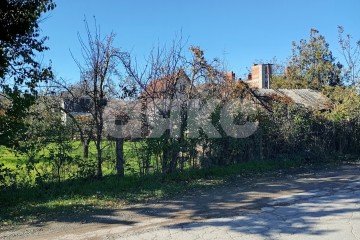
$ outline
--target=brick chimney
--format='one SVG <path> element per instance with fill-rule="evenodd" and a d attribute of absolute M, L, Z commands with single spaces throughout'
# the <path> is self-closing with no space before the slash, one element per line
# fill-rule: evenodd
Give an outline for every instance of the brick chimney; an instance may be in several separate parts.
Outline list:
<path fill-rule="evenodd" d="M 270 87 L 270 81 L 272 73 L 272 65 L 270 64 L 254 64 L 251 69 L 251 79 L 246 82 L 253 88 L 264 89 L 269 89 Z"/>
<path fill-rule="evenodd" d="M 235 81 L 236 79 L 236 74 L 232 71 L 228 72 L 226 72 L 225 75 L 225 79 L 228 81 Z"/>

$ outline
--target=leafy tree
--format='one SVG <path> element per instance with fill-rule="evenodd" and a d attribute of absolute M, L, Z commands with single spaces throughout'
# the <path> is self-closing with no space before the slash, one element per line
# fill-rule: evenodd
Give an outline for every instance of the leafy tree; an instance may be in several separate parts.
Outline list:
<path fill-rule="evenodd" d="M 73 143 L 71 136 L 71 129 L 62 122 L 61 118 L 57 117 L 59 118 L 55 118 L 50 122 L 52 127 L 47 129 L 47 134 L 50 136 L 48 140 L 50 140 L 52 144 L 46 148 L 49 150 L 49 155 L 44 158 L 48 159 L 50 163 L 54 168 L 55 172 L 55 176 L 60 183 L 61 179 L 61 172 L 66 163 L 67 164 L 75 161 L 76 157 L 71 156 L 71 152 L 73 151 L 73 147 L 72 143 Z"/>
<path fill-rule="evenodd" d="M 47 39 L 46 37 L 40 37 L 39 23 L 41 15 L 46 12 L 54 9 L 55 3 L 51 0 L 2 0 L 0 4 L 0 90 L 2 114 L 0 117 L 0 144 L 10 146 L 16 143 L 16 136 L 25 131 L 25 128 L 23 120 L 26 116 L 26 112 L 30 106 L 34 103 L 36 92 L 36 88 L 39 82 L 46 81 L 52 77 L 52 72 L 50 67 L 43 67 L 36 59 L 37 54 L 49 49 L 44 44 Z"/>
<path fill-rule="evenodd" d="M 360 96 L 356 90 L 352 87 L 326 87 L 323 92 L 331 100 L 334 105 L 332 111 L 328 115 L 332 121 L 357 121 L 357 119 L 360 119 Z"/>
<path fill-rule="evenodd" d="M 332 133 L 333 131 L 332 139 L 335 143 L 335 148 L 338 152 L 342 153 L 347 152 L 355 153 L 359 154 L 359 149 L 358 144 L 360 140 L 360 95 L 354 87 L 326 87 L 323 91 L 333 103 L 333 108 L 331 112 L 325 114 L 326 119 L 327 119 L 331 122 L 333 126 Z"/>
<path fill-rule="evenodd" d="M 73 151 L 72 140 L 73 139 L 71 126 L 66 126 L 62 120 L 62 115 L 60 111 L 56 111 L 52 108 L 48 106 L 48 97 L 42 96 L 37 98 L 35 104 L 30 107 L 29 113 L 25 120 L 29 127 L 25 130 L 24 137 L 21 142 L 20 140 L 18 150 L 27 157 L 27 165 L 28 171 L 35 171 L 37 181 L 51 180 L 54 176 L 59 182 L 61 179 L 61 171 L 65 164 L 73 161 L 76 159 L 69 154 Z M 43 163 L 45 159 L 54 170 L 54 174 L 50 175 L 51 172 L 47 171 L 40 171 L 37 167 Z"/>
<path fill-rule="evenodd" d="M 343 66 L 339 63 L 335 63 L 335 59 L 324 36 L 320 34 L 318 30 L 311 28 L 309 40 L 301 40 L 299 44 L 293 42 L 293 52 L 287 70 L 287 76 L 290 81 L 294 82 L 293 86 L 310 87 L 308 88 L 318 89 L 327 85 L 333 86 L 341 84 L 340 73 Z"/>

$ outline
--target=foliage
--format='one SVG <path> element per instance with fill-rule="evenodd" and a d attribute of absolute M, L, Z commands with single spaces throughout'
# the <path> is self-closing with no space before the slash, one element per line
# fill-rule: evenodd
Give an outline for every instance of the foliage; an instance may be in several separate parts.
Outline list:
<path fill-rule="evenodd" d="M 311 28 L 309 40 L 301 40 L 299 44 L 293 42 L 293 52 L 286 71 L 287 78 L 293 83 L 294 88 L 298 86 L 315 89 L 319 89 L 324 86 L 330 85 L 331 86 L 339 85 L 341 82 L 341 70 L 343 66 L 339 62 L 335 64 L 335 59 L 324 36 L 320 34 L 318 30 Z"/>
<path fill-rule="evenodd" d="M 26 165 L 28 171 L 35 171 L 36 175 L 36 181 L 41 182 L 46 181 L 50 181 L 55 178 L 59 181 L 61 180 L 61 172 L 64 165 L 72 162 L 76 159 L 70 154 L 73 150 L 72 139 L 72 129 L 65 125 L 62 120 L 60 112 L 56 112 L 52 109 L 48 108 L 47 104 L 47 97 L 42 97 L 37 100 L 35 105 L 31 106 L 30 114 L 26 121 L 28 125 L 27 131 L 25 133 L 24 140 L 20 141 L 18 150 L 26 156 Z M 39 171 L 39 167 L 47 169 L 45 171 Z M 53 169 L 53 172 L 49 171 L 48 169 Z"/>
<path fill-rule="evenodd" d="M 16 174 L 9 168 L 4 165 L 6 164 L 0 163 L 0 187 L 2 188 L 7 186 L 11 186 L 16 184 Z"/>
<path fill-rule="evenodd" d="M 0 117 L 0 145 L 14 146 L 26 128 L 22 120 L 26 117 L 27 110 L 34 102 L 36 93 L 36 88 L 39 82 L 47 81 L 52 78 L 52 72 L 50 67 L 43 67 L 36 59 L 37 54 L 49 49 L 44 44 L 47 38 L 40 38 L 39 22 L 42 14 L 53 9 L 56 5 L 50 0 L 6 0 L 0 2 L 0 87 L 1 107 L 4 112 Z M 10 102 L 5 108 L 3 102 Z"/>
<path fill-rule="evenodd" d="M 334 106 L 332 110 L 328 115 L 330 119 L 337 122 L 346 121 L 356 121 L 360 116 L 360 95 L 354 87 L 328 87 L 323 90 L 324 94 L 333 102 Z"/>
<path fill-rule="evenodd" d="M 281 168 L 299 168 L 304 165 L 323 164 L 335 160 L 337 156 L 360 156 L 360 97 L 355 88 L 341 84 L 341 64 L 336 63 L 325 38 L 313 29 L 308 40 L 301 40 L 299 44 L 294 44 L 293 54 L 285 75 L 277 74 L 272 80 L 272 88 L 311 88 L 321 90 L 333 103 L 332 109 L 320 111 L 295 104 L 291 100 L 273 96 L 265 101 L 244 82 L 228 81 L 218 60 L 208 61 L 200 47 L 190 47 L 191 57 L 183 51 L 183 44 L 175 42 L 170 49 L 159 49 L 151 53 L 144 70 L 138 72 L 136 62 L 128 53 L 124 53 L 113 46 L 114 38 L 112 33 L 103 40 L 97 26 L 92 34 L 86 22 L 87 38 L 85 42 L 79 37 L 85 63 L 81 65 L 77 60 L 82 76 L 81 81 L 70 86 L 55 79 L 51 82 L 58 86 L 54 95 L 42 95 L 35 98 L 36 85 L 29 84 L 29 91 L 19 91 L 14 95 L 6 94 L 14 99 L 5 113 L 0 111 L 0 118 L 4 118 L 11 140 L 18 143 L 16 148 L 24 161 L 14 161 L 10 164 L 0 164 L 0 185 L 4 190 L 0 194 L 7 207 L 12 200 L 20 202 L 32 201 L 38 204 L 63 204 L 74 199 L 87 204 L 98 201 L 115 203 L 118 199 L 130 200 L 164 196 L 182 189 L 187 184 L 203 178 L 239 174 L 247 171 L 260 173 Z M 105 124 L 107 117 L 105 109 L 113 99 L 133 100 L 137 97 L 141 99 L 142 135 L 117 138 L 111 135 L 112 128 Z M 233 108 L 234 123 L 240 125 L 247 121 L 260 123 L 257 131 L 247 138 L 235 138 L 227 136 L 221 122 L 221 108 L 234 98 L 252 106 L 247 108 L 246 104 Z M 190 138 L 189 111 L 192 101 L 200 97 L 202 101 L 198 104 L 203 105 L 210 99 L 217 98 L 216 108 L 213 114 L 197 116 L 196 120 L 199 124 L 210 121 L 214 127 L 211 131 L 220 133 L 221 138 L 210 138 L 204 129 L 198 129 L 198 137 Z M 158 111 L 168 127 L 160 138 L 146 138 L 157 125 L 147 118 L 144 105 L 154 107 L 154 116 Z M 84 97 L 92 103 L 80 114 L 75 114 L 61 104 L 61 100 L 82 101 Z M 125 119 L 121 105 L 109 114 L 118 122 Z M 156 107 L 155 97 L 172 100 Z M 12 116 L 11 124 L 19 125 L 16 138 L 8 120 Z M 172 121 L 170 113 L 175 109 L 179 115 L 177 121 Z M 26 96 L 30 96 L 35 104 L 29 109 Z M 175 126 L 180 131 L 173 137 L 170 128 Z M 162 86 L 152 92 L 150 87 L 160 82 Z M 178 87 L 179 80 L 185 80 L 185 88 Z M 51 10 L 52 1 L 42 1 Z M 121 67 L 125 70 L 124 79 L 119 72 Z M 40 40 L 38 51 L 45 50 Z M 77 156 L 83 151 L 83 159 Z M 347 46 L 346 38 L 342 43 Z M 38 25 L 34 25 L 36 34 Z M 125 79 L 129 79 L 130 83 L 125 83 Z M 15 189 L 16 195 L 10 193 Z M 41 68 L 34 63 L 33 67 Z M 30 110 L 24 112 L 24 107 Z M 39 15 L 44 9 L 40 8 Z"/>

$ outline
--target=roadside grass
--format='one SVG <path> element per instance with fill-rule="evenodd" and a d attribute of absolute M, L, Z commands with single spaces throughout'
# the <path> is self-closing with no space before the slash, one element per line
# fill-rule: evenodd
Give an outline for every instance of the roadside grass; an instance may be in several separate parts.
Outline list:
<path fill-rule="evenodd" d="M 343 159 L 335 158 L 331 161 L 322 162 L 316 161 L 304 163 L 303 159 L 297 158 L 284 158 L 275 160 L 247 162 L 224 167 L 215 167 L 207 169 L 190 169 L 169 175 L 165 177 L 160 174 L 150 174 L 145 176 L 129 175 L 122 179 L 113 174 L 105 176 L 102 180 L 90 179 L 82 179 L 68 180 L 58 183 L 50 183 L 38 186 L 9 189 L 0 192 L 0 227 L 12 226 L 23 223 L 35 224 L 50 221 L 75 221 L 85 215 L 90 216 L 97 213 L 113 211 L 126 204 L 159 200 L 181 195 L 190 190 L 217 186 L 240 178 L 255 179 L 264 175 L 279 176 L 295 173 L 311 169 L 317 170 L 336 166 L 350 159 L 349 156 Z"/>
<path fill-rule="evenodd" d="M 24 168 L 27 160 L 27 156 L 18 152 L 12 150 L 3 146 L 0 146 L 0 163 L 4 164 L 8 168 L 14 170 Z M 134 151 L 136 143 L 132 142 L 126 142 L 124 145 L 124 151 L 125 157 L 127 161 L 125 168 L 125 173 L 128 175 L 140 173 L 140 169 L 136 154 Z M 104 149 L 103 156 L 104 160 L 103 165 L 103 171 L 104 175 L 108 175 L 115 174 L 115 147 L 114 142 L 104 141 Z M 48 169 L 48 167 L 51 163 L 47 162 L 42 159 L 42 156 L 47 156 L 49 153 L 48 147 L 49 149 L 52 145 L 50 143 L 47 148 L 43 149 L 39 154 L 37 158 L 37 162 L 36 166 L 39 166 L 38 172 L 42 173 L 42 168 Z M 80 141 L 75 141 L 72 143 L 73 151 L 69 154 L 73 157 L 81 157 L 83 149 Z M 96 150 L 95 145 L 92 141 L 89 146 L 89 161 L 95 161 L 96 155 Z M 69 178 L 71 175 L 66 175 L 62 177 L 65 179 Z M 72 172 L 71 169 L 67 172 Z"/>

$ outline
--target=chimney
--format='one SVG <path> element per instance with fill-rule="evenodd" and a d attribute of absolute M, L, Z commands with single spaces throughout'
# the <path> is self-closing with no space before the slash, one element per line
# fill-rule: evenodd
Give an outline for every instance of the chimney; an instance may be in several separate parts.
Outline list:
<path fill-rule="evenodd" d="M 249 83 L 251 86 L 252 87 L 260 89 L 269 89 L 270 87 L 270 81 L 272 73 L 272 65 L 270 64 L 254 64 L 251 69 L 251 79 L 249 75 L 249 80 L 251 80 L 251 82 Z"/>
<path fill-rule="evenodd" d="M 227 72 L 225 73 L 225 77 L 227 81 L 235 81 L 236 77 L 235 73 L 232 71 L 231 72 Z"/>

